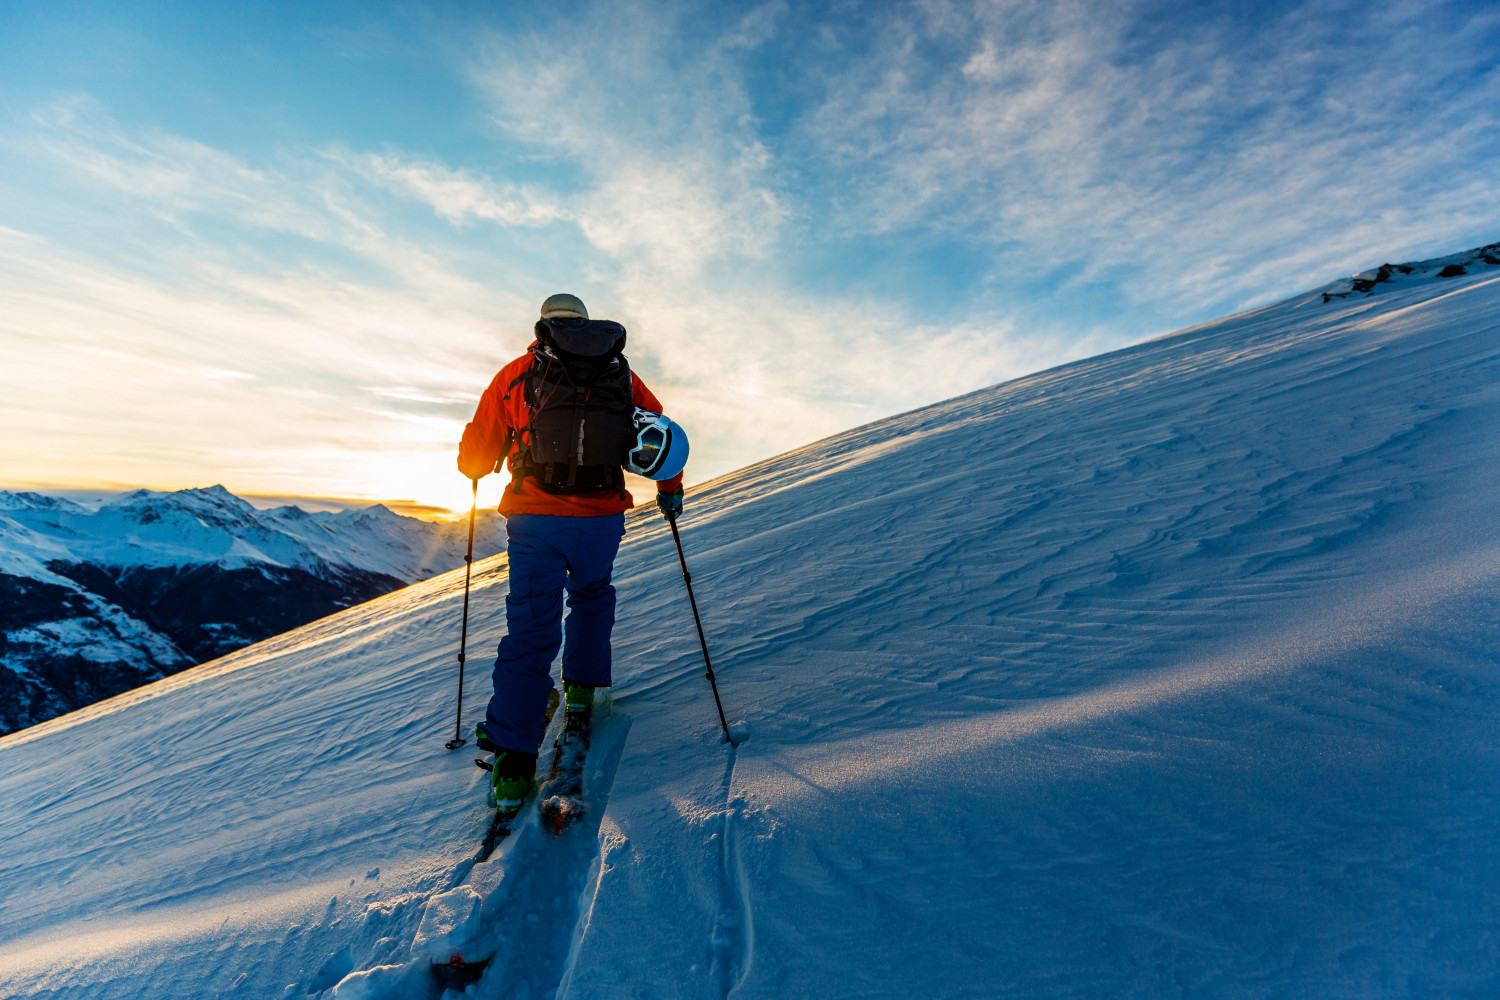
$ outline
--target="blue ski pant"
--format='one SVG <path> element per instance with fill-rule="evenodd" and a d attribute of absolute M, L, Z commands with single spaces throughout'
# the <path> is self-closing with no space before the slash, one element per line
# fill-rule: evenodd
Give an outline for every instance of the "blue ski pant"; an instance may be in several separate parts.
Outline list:
<path fill-rule="evenodd" d="M 550 670 L 560 644 L 563 648 L 562 675 L 565 680 L 597 686 L 611 685 L 611 636 L 615 615 L 616 598 L 610 575 L 624 530 L 624 514 L 590 517 L 519 514 L 506 518 L 510 590 L 506 601 L 507 633 L 500 642 L 493 672 L 493 696 L 488 706 L 484 728 L 490 739 L 503 748 L 535 754 L 542 736 L 546 702 L 553 685 Z M 564 590 L 569 611 L 563 627 Z"/>

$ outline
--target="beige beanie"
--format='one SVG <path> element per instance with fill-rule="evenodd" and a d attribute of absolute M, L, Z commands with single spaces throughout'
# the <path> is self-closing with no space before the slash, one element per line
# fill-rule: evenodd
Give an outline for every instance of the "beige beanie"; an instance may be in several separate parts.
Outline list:
<path fill-rule="evenodd" d="M 588 312 L 582 300 L 575 296 L 567 293 L 557 293 L 548 297 L 541 306 L 540 315 L 542 319 L 553 318 L 571 318 L 588 319 Z"/>

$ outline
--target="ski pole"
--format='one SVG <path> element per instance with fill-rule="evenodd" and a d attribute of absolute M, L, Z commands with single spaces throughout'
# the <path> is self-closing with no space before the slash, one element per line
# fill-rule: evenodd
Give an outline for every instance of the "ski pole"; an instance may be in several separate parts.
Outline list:
<path fill-rule="evenodd" d="M 453 750 L 465 745 L 467 741 L 461 735 L 464 670 L 466 655 L 467 624 L 469 607 L 470 583 L 472 568 L 475 519 L 477 508 L 477 493 L 478 479 L 472 481 L 472 499 L 468 533 L 468 543 L 465 558 L 466 567 L 460 649 L 457 655 L 459 665 L 458 694 L 454 738 L 445 744 L 447 750 Z"/>
<path fill-rule="evenodd" d="M 667 519 L 671 528 L 692 610 L 706 666 L 705 675 L 712 688 L 715 702 L 726 742 L 733 744 L 717 686 L 715 676 L 691 583 L 691 577 L 687 567 L 675 516 L 670 514 Z"/>

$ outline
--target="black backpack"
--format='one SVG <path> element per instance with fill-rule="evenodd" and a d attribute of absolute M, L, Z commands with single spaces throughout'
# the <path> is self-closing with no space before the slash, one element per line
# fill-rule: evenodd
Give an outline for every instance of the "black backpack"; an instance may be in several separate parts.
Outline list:
<path fill-rule="evenodd" d="M 532 350 L 532 366 L 512 383 L 524 382 L 524 400 L 530 417 L 524 438 L 517 434 L 519 449 L 508 459 L 516 490 L 524 478 L 531 478 L 542 491 L 563 496 L 625 490 L 623 466 L 630 446 L 634 405 L 632 377 L 624 351 L 626 328 L 612 321 L 571 319 L 541 319 L 536 326 L 537 345 Z"/>

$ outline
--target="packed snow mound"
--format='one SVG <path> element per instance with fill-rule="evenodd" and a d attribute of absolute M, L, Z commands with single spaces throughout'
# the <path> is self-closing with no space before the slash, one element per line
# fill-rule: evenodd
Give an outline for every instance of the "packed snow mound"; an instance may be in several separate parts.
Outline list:
<path fill-rule="evenodd" d="M 865 426 L 718 480 L 690 495 L 681 533 L 727 709 L 755 733 L 736 749 L 722 743 L 670 535 L 658 518 L 633 515 L 617 567 L 616 685 L 595 726 L 584 823 L 556 839 L 529 817 L 489 863 L 473 863 L 485 823 L 484 774 L 442 744 L 452 734 L 461 574 L 436 578 L 0 743 L 0 993 L 19 995 L 433 997 L 446 988 L 430 967 L 447 948 L 491 953 L 467 997 L 1108 996 L 1489 996 L 1500 986 L 1500 840 L 1500 479 L 1500 271 L 1466 271 L 1325 302 L 1319 292 Z M 504 630 L 504 557 L 476 567 L 467 726 L 483 711 L 483 655 Z"/>
<path fill-rule="evenodd" d="M 1434 279 L 1449 279 L 1500 268 L 1500 243 L 1495 243 L 1458 253 L 1426 260 L 1396 264 L 1385 263 L 1380 266 L 1332 283 L 1317 291 L 1323 303 L 1352 296 L 1371 296 L 1384 291 L 1426 283 Z"/>

